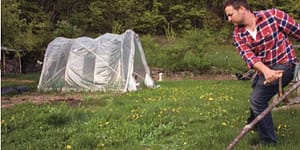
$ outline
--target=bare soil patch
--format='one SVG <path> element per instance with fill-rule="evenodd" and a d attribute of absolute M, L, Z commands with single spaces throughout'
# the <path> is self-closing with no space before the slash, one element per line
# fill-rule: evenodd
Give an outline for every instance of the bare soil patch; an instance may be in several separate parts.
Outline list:
<path fill-rule="evenodd" d="M 32 93 L 23 93 L 25 94 L 9 97 L 7 96 L 1 97 L 1 108 L 9 108 L 14 106 L 15 105 L 24 103 L 28 102 L 36 104 L 52 103 L 57 102 L 66 102 L 68 105 L 73 106 L 80 104 L 80 103 L 82 100 L 82 95 L 78 94 L 66 95 L 61 94 L 59 95 L 50 94 Z"/>
<path fill-rule="evenodd" d="M 24 93 L 20 95 L 12 96 L 2 96 L 1 99 L 1 108 L 9 108 L 14 106 L 15 105 L 24 103 L 28 102 L 36 104 L 54 103 L 57 102 L 66 102 L 68 105 L 73 106 L 79 106 L 83 99 L 83 94 L 81 93 L 67 93 L 69 94 L 57 92 L 59 93 L 50 93 L 52 94 L 33 92 L 27 92 L 29 93 Z M 194 76 L 189 75 L 189 76 L 184 75 L 180 74 L 179 75 L 177 74 L 178 75 L 167 76 L 163 77 L 163 80 L 181 80 L 185 79 L 196 80 L 238 80 L 233 76 L 235 75 L 227 74 L 217 74 L 213 75 L 209 74 L 205 74 Z M 275 110 L 296 109 L 300 109 L 300 96 L 299 99 L 296 99 L 293 104 L 286 105 L 276 108 Z M 20 80 L 8 79 L 5 79 L 5 81 L 15 81 L 20 83 L 20 81 Z M 21 80 L 22 83 L 26 82 L 26 83 L 30 82 L 30 83 L 35 81 L 29 80 Z M 154 80 L 157 81 L 159 77 L 155 76 L 154 75 Z"/>
<path fill-rule="evenodd" d="M 203 74 L 199 75 L 187 74 L 183 74 L 183 73 L 181 74 L 165 75 L 162 76 L 163 80 L 182 80 L 186 79 L 195 80 L 237 80 L 237 79 L 234 75 L 230 74 Z M 158 75 L 154 75 L 153 78 L 154 80 L 158 80 L 159 79 Z"/>
<path fill-rule="evenodd" d="M 69 94 L 61 93 L 59 92 L 55 94 L 49 94 L 34 92 L 27 92 L 29 93 L 24 93 L 20 95 L 12 96 L 2 96 L 1 99 L 1 108 L 9 108 L 14 106 L 15 105 L 24 103 L 28 102 L 36 104 L 52 103 L 57 102 L 66 102 L 68 105 L 73 106 L 79 105 L 82 101 L 83 99 L 83 95 L 79 93 L 75 93 Z M 169 76 L 165 76 L 163 80 L 181 80 L 185 79 L 196 80 L 232 80 L 234 79 L 231 74 L 215 75 L 206 74 L 194 76 L 187 76 L 183 74 L 176 74 Z M 9 79 L 5 79 L 3 80 L 8 81 L 22 83 L 31 83 L 35 81 L 29 80 L 23 80 Z M 158 81 L 158 76 L 153 76 L 154 80 Z"/>

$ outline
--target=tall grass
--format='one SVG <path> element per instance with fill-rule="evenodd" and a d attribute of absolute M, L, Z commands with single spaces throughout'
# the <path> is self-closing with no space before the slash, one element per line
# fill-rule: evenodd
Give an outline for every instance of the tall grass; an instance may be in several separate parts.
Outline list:
<path fill-rule="evenodd" d="M 36 105 L 29 103 L 22 104 L 8 109 L 2 109 L 1 132 L 1 141 L 2 149 L 62 149 L 71 148 L 75 150 L 90 149 L 151 149 L 155 150 L 168 149 L 189 150 L 200 149 L 198 150 L 224 149 L 239 132 L 244 125 L 249 112 L 248 109 L 248 98 L 250 91 L 250 82 L 246 81 L 197 81 L 186 80 L 182 81 L 165 81 L 159 83 L 161 87 L 157 89 L 146 89 L 125 94 L 117 94 L 105 93 L 101 94 L 93 93 L 87 93 L 81 105 L 75 107 L 71 107 L 64 103 Z M 300 110 L 285 110 L 273 113 L 279 144 L 275 147 L 262 147 L 259 149 L 270 149 L 295 150 L 299 148 L 300 128 L 299 124 L 300 120 Z M 243 150 L 251 148 L 251 143 L 257 139 L 257 134 L 252 132 L 247 134 L 235 148 Z M 99 98 L 87 98 L 92 94 L 96 95 Z"/>
<path fill-rule="evenodd" d="M 169 39 L 165 37 L 155 37 L 147 35 L 141 37 L 144 49 L 148 63 L 151 67 L 158 67 L 166 71 L 181 71 L 206 72 L 217 73 L 241 73 L 247 71 L 247 67 L 235 49 L 232 45 L 230 45 L 231 41 L 223 41 L 224 37 L 220 37 L 220 34 L 204 30 L 191 30 L 185 32 L 180 36 L 176 36 L 176 38 Z"/>
<path fill-rule="evenodd" d="M 205 57 L 210 62 L 211 66 L 211 71 L 217 73 L 242 73 L 247 71 L 248 69 L 245 62 L 243 61 L 241 57 L 238 53 L 233 46 L 227 45 L 217 45 L 219 46 L 213 45 L 209 45 L 206 50 Z"/>

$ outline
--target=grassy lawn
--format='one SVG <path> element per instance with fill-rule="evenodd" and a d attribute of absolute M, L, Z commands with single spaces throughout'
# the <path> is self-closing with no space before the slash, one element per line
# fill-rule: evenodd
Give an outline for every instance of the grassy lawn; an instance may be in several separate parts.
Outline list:
<path fill-rule="evenodd" d="M 207 47 L 205 56 L 210 63 L 214 68 L 217 73 L 223 72 L 225 71 L 233 73 L 243 73 L 248 71 L 248 68 L 247 68 L 245 63 L 234 47 L 229 45 L 212 45 L 208 47 Z"/>
<path fill-rule="evenodd" d="M 39 80 L 40 73 L 32 73 L 28 74 L 13 74 L 9 75 L 1 76 L 1 87 L 5 87 L 12 86 L 12 87 L 17 86 L 27 86 L 32 89 L 35 90 Z"/>
<path fill-rule="evenodd" d="M 38 105 L 28 103 L 17 105 L 11 108 L 1 109 L 1 145 L 3 149 L 37 149 L 42 150 L 63 149 L 70 148 L 74 150 L 95 149 L 154 150 L 168 149 L 177 150 L 192 150 L 196 149 L 203 150 L 214 150 L 225 149 L 227 145 L 231 142 L 244 126 L 249 113 L 248 108 L 248 98 L 251 91 L 250 86 L 250 81 L 215 81 L 211 80 L 203 81 L 181 80 L 183 81 L 167 81 L 159 82 L 161 88 L 155 89 L 145 89 L 135 92 L 125 94 L 107 93 L 84 93 L 84 97 L 79 106 L 70 106 L 65 103 L 57 103 Z M 274 120 L 279 143 L 276 147 L 261 147 L 257 149 L 295 150 L 299 148 L 300 128 L 299 124 L 300 120 L 300 110 L 294 109 L 273 112 Z M 243 150 L 251 148 L 251 143 L 257 140 L 257 134 L 253 132 L 249 132 L 239 143 L 235 148 Z"/>

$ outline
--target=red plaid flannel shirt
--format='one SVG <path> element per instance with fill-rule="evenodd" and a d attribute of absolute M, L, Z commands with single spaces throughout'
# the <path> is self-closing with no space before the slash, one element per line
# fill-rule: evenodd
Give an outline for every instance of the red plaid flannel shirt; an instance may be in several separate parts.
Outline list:
<path fill-rule="evenodd" d="M 253 68 L 253 65 L 257 62 L 261 61 L 268 66 L 272 66 L 276 64 L 293 63 L 297 63 L 296 53 L 291 43 L 288 38 L 288 35 L 293 36 L 299 43 L 300 39 L 300 25 L 292 18 L 286 13 L 280 10 L 276 9 L 270 9 L 266 10 L 253 12 L 256 18 L 257 32 L 256 40 L 254 40 L 245 27 L 241 26 L 236 26 L 233 32 L 234 45 L 243 59 L 247 64 L 248 68 Z"/>

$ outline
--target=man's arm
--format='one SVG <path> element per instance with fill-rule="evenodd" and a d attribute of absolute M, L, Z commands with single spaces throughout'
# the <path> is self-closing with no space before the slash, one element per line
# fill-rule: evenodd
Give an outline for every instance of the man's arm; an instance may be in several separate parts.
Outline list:
<path fill-rule="evenodd" d="M 296 41 L 300 42 L 300 27 L 299 23 L 295 22 L 297 21 L 291 17 L 286 13 L 283 11 L 276 9 L 272 9 L 274 10 L 273 14 L 274 13 L 276 20 L 281 28 L 282 28 L 285 33 L 292 36 L 292 37 L 296 39 Z"/>
<path fill-rule="evenodd" d="M 280 70 L 273 70 L 269 68 L 269 67 L 265 65 L 261 62 L 258 62 L 254 64 L 253 67 L 255 69 L 260 72 L 262 72 L 265 78 L 265 80 L 269 82 L 270 83 L 275 81 L 278 80 L 279 76 L 278 78 L 278 74 L 282 73 L 284 71 Z"/>
<path fill-rule="evenodd" d="M 247 65 L 249 69 L 252 69 L 254 64 L 260 61 L 261 61 L 255 54 L 250 47 L 249 44 L 247 44 L 245 39 L 241 39 L 240 35 L 238 34 L 233 34 L 233 37 L 234 43 L 233 43 L 236 49 L 240 55 Z"/>

